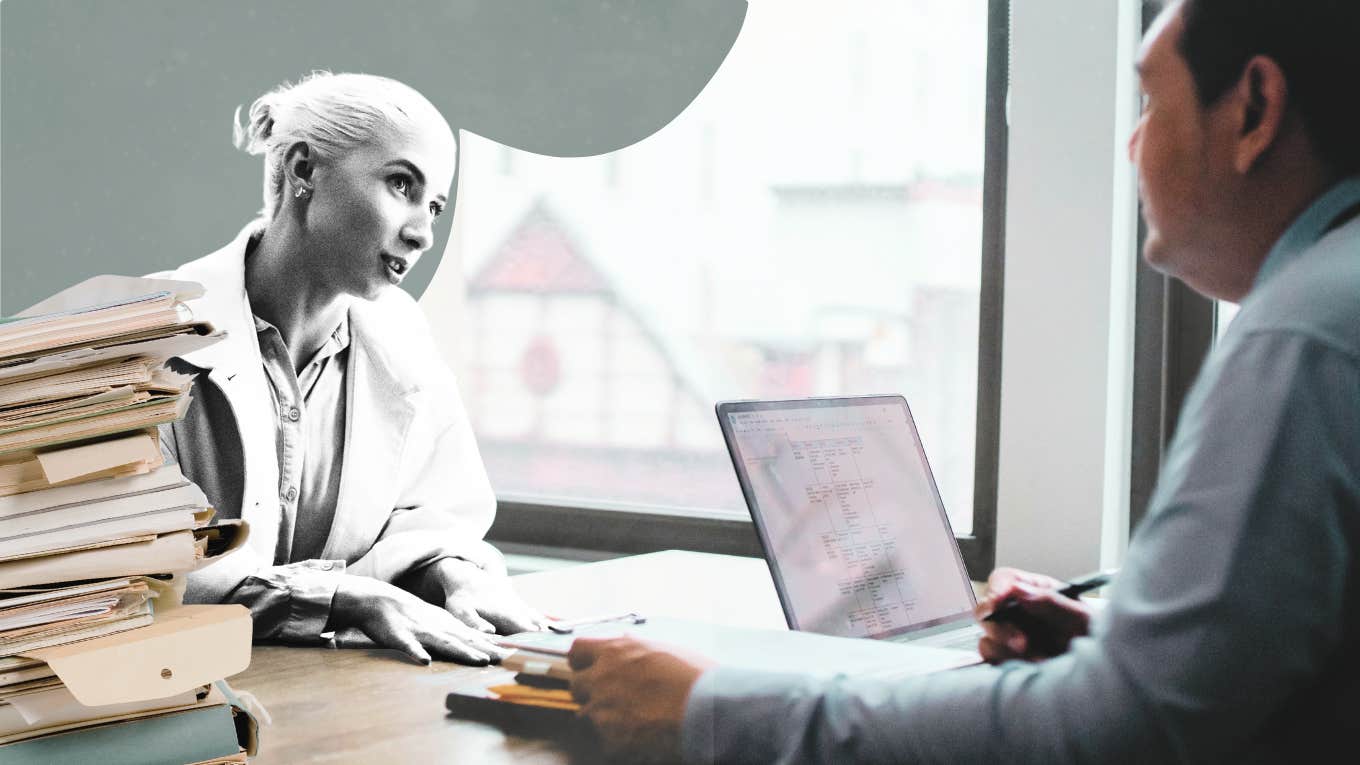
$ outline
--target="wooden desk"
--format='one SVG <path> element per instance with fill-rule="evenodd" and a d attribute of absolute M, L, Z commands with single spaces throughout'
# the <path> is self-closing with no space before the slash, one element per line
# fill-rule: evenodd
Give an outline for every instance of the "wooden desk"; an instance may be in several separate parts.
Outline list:
<path fill-rule="evenodd" d="M 269 711 L 274 724 L 261 730 L 261 754 L 251 762 L 264 765 L 300 763 L 487 763 L 572 763 L 574 755 L 552 741 L 509 735 L 492 726 L 449 717 L 444 712 L 444 696 L 452 687 L 499 682 L 511 674 L 498 668 L 473 668 L 437 661 L 427 668 L 411 663 L 395 651 L 258 646 L 248 670 L 230 679 L 232 686 L 253 693 Z M 568 618 L 634 610 L 650 615 L 694 619 L 737 626 L 785 628 L 785 622 L 764 561 L 674 550 L 514 577 L 514 585 L 526 601 L 551 615 Z"/>

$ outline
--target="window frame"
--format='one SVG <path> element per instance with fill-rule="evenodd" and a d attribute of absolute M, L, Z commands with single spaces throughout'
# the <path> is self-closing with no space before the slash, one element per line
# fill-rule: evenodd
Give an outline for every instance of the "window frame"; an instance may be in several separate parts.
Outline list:
<path fill-rule="evenodd" d="M 1137 271 L 1132 430 L 1129 511 L 1129 532 L 1130 538 L 1146 514 L 1168 446 L 1173 435 L 1185 400 L 1214 341 L 1216 330 L 1216 312 L 1214 302 L 1195 292 L 1178 280 L 1157 272 L 1140 259 Z M 1138 248 L 1141 252 L 1146 228 L 1140 223 Z"/>
<path fill-rule="evenodd" d="M 971 534 L 955 535 L 970 576 L 982 581 L 995 566 L 1000 428 L 1008 129 L 1006 111 L 1009 83 L 1010 27 L 1010 0 L 988 0 L 983 180 L 982 258 L 979 303 L 973 526 Z M 498 495 L 497 517 L 487 534 L 488 541 L 514 548 L 529 547 L 571 558 L 607 554 L 630 555 L 673 549 L 758 557 L 763 554 L 749 515 L 719 510 L 645 506 L 633 503 L 582 500 L 565 502 L 551 498 L 506 493 Z"/>

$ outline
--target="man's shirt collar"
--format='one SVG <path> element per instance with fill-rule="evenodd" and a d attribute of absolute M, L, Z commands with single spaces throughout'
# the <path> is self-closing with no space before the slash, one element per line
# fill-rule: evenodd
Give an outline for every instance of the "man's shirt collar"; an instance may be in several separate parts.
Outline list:
<path fill-rule="evenodd" d="M 1272 248 L 1262 265 L 1253 283 L 1253 291 L 1259 287 L 1299 254 L 1310 247 L 1326 234 L 1338 217 L 1360 203 L 1360 177 L 1350 177 L 1341 181 L 1319 197 L 1293 222 Z"/>

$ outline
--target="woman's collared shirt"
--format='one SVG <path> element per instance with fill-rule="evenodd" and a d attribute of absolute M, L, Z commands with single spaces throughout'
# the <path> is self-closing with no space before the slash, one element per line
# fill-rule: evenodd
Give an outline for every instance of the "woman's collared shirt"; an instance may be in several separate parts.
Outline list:
<path fill-rule="evenodd" d="M 274 564 L 321 558 L 329 535 L 339 494 L 345 438 L 346 404 L 350 335 L 347 315 L 299 372 L 295 372 L 289 353 L 279 330 L 263 318 L 253 316 L 263 365 L 270 388 L 275 414 L 281 517 Z"/>

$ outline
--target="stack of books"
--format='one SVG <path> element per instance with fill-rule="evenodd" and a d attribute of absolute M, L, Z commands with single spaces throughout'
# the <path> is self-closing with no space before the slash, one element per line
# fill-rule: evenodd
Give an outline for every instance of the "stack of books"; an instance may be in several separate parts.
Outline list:
<path fill-rule="evenodd" d="M 164 361 L 221 339 L 207 323 L 195 321 L 185 301 L 202 295 L 198 284 L 97 276 L 14 318 L 0 320 L 0 760 L 6 763 L 98 761 L 108 763 L 244 762 L 255 746 L 255 723 L 222 679 L 249 664 L 250 612 L 241 606 L 186 606 L 181 603 L 187 573 L 239 547 L 248 531 L 239 520 L 210 524 L 213 511 L 202 491 L 162 458 L 156 427 L 181 418 L 190 400 L 191 378 L 164 369 Z"/>

